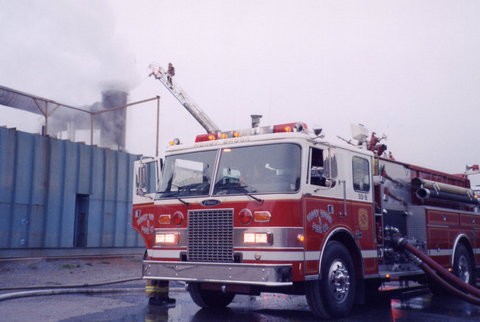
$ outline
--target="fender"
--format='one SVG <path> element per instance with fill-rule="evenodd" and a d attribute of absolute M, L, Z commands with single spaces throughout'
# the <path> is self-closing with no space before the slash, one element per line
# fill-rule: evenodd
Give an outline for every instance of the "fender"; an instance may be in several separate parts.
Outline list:
<path fill-rule="evenodd" d="M 344 243 L 349 250 L 352 250 L 352 246 L 354 246 L 354 250 L 357 254 L 352 254 L 352 258 L 355 264 L 355 265 L 359 266 L 360 270 L 361 276 L 364 276 L 364 267 L 362 263 L 362 256 L 358 246 L 355 242 L 355 238 L 351 231 L 344 227 L 337 227 L 329 233 L 326 237 L 321 250 L 319 260 L 319 264 L 318 266 L 320 270 L 324 252 L 326 247 L 326 246 L 330 240 L 336 240 Z M 334 238 L 340 234 L 346 235 L 349 240 L 345 244 L 345 237 L 339 238 Z M 320 279 L 320 274 L 317 274 L 316 279 Z"/>
<path fill-rule="evenodd" d="M 466 235 L 467 234 L 462 233 L 456 237 L 452 247 L 451 265 L 453 268 L 454 263 L 455 253 L 457 249 L 457 245 L 459 244 L 461 240 L 465 239 L 468 243 L 468 245 L 471 250 L 472 246 L 470 238 Z"/>

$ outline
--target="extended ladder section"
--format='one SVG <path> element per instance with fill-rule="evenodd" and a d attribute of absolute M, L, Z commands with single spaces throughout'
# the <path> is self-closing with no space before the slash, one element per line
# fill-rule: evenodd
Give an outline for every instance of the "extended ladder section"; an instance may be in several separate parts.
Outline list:
<path fill-rule="evenodd" d="M 166 71 L 162 67 L 151 64 L 149 67 L 151 71 L 149 76 L 153 76 L 163 84 L 172 94 L 187 110 L 200 124 L 208 133 L 213 133 L 220 132 L 219 128 L 193 101 L 181 87 L 172 79 L 168 79 Z"/>

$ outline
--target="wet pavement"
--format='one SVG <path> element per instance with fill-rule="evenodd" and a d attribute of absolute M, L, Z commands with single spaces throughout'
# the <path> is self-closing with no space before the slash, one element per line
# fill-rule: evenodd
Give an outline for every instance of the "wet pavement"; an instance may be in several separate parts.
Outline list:
<path fill-rule="evenodd" d="M 188 293 L 178 284 L 172 285 L 171 294 L 177 301 L 175 306 L 169 308 L 149 307 L 143 292 L 145 281 L 136 280 L 126 283 L 96 287 L 98 289 L 117 291 L 112 293 L 68 294 L 45 296 L 25 297 L 0 301 L 0 320 L 5 321 L 210 321 L 317 321 L 310 312 L 304 296 L 290 296 L 279 294 L 264 294 L 258 297 L 238 295 L 227 309 L 217 310 L 201 309 L 192 302 Z M 23 262 L 8 262 L 0 261 L 0 296 L 21 290 L 4 290 L 8 287 L 17 287 L 21 285 L 69 285 L 135 278 L 139 276 L 140 258 L 104 258 L 100 259 L 67 260 Z M 451 297 L 427 294 L 406 299 L 392 298 L 385 297 L 372 304 L 357 307 L 346 321 L 480 321 L 480 306 L 476 306 Z"/>
<path fill-rule="evenodd" d="M 172 296 L 177 300 L 176 306 L 168 308 L 149 307 L 146 300 L 140 292 L 130 293 L 120 294 L 84 295 L 70 295 L 24 298 L 0 302 L 0 315 L 4 321 L 143 321 L 246 321 L 254 322 L 275 321 L 317 321 L 309 310 L 304 297 L 300 296 L 290 296 L 271 294 L 265 294 L 260 297 L 237 296 L 233 303 L 225 309 L 217 310 L 201 309 L 191 302 L 188 292 L 173 292 Z M 389 303 L 382 303 L 356 308 L 348 318 L 340 321 L 360 321 L 364 322 L 379 321 L 480 321 L 480 308 L 449 297 L 435 297 L 427 295 L 406 300 L 393 300 Z"/>

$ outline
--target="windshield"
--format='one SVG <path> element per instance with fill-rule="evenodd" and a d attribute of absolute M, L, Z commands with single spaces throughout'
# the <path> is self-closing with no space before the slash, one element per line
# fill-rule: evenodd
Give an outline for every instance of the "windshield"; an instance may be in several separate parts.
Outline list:
<path fill-rule="evenodd" d="M 203 152 L 188 153 L 166 157 L 160 188 L 156 198 L 182 197 L 208 195 L 216 156 L 216 151 L 207 151 Z"/>
<path fill-rule="evenodd" d="M 215 176 L 215 184 L 213 190 L 213 195 L 269 193 L 290 193 L 298 190 L 300 183 L 300 145 L 286 143 L 284 144 L 276 144 L 222 149 L 217 172 Z M 160 189 L 156 198 L 179 198 L 209 195 L 212 179 L 217 150 L 189 153 L 166 157 Z"/>
<path fill-rule="evenodd" d="M 228 149 L 223 148 L 218 168 L 213 194 L 217 195 L 249 193 L 290 193 L 298 190 L 300 182 L 300 146 L 293 144 L 274 144 L 270 145 L 253 146 Z"/>

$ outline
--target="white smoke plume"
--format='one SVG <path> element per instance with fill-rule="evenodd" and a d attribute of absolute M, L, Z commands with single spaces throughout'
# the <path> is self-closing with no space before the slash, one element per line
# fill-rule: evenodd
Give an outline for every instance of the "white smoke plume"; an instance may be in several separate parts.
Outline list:
<path fill-rule="evenodd" d="M 14 89 L 48 98 L 63 103 L 75 106 L 82 106 L 101 100 L 101 91 L 113 89 L 127 91 L 136 85 L 141 78 L 135 70 L 135 57 L 129 47 L 116 32 L 115 20 L 106 1 L 53 1 L 0 0 L 0 39 L 2 39 L 2 52 L 0 56 L 0 84 Z"/>

